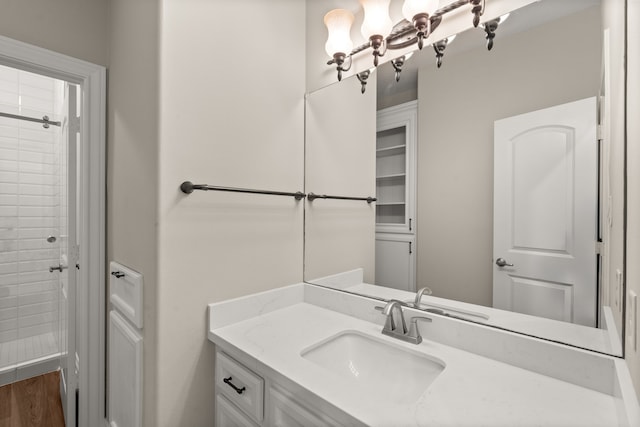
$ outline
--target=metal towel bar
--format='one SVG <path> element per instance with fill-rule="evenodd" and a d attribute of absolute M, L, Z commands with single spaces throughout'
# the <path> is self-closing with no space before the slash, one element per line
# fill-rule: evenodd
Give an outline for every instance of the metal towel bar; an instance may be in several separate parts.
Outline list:
<path fill-rule="evenodd" d="M 309 201 L 312 201 L 319 198 L 322 199 L 326 199 L 349 200 L 361 200 L 365 201 L 370 204 L 371 203 L 377 201 L 377 198 L 371 197 L 352 197 L 340 196 L 320 195 L 312 193 L 308 193 L 307 197 Z"/>
<path fill-rule="evenodd" d="M 261 190 L 238 188 L 230 187 L 210 186 L 206 184 L 194 184 L 189 181 L 184 181 L 180 187 L 181 191 L 186 194 L 191 194 L 194 190 L 213 191 L 238 192 L 240 193 L 261 194 L 272 195 L 289 196 L 293 197 L 297 200 L 301 200 L 307 196 L 300 191 L 296 192 L 284 192 Z"/>

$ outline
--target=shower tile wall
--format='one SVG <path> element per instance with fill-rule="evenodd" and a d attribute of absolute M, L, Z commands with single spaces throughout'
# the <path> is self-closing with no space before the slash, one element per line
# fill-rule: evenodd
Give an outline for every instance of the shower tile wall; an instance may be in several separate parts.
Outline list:
<path fill-rule="evenodd" d="M 3 363 L 19 363 L 27 359 L 43 356 L 57 346 L 59 327 L 58 274 L 49 272 L 49 267 L 59 264 L 59 243 L 58 217 L 60 213 L 59 144 L 61 137 L 60 127 L 52 126 L 45 130 L 41 124 L 0 117 L 0 349 L 0 370 Z M 45 115 L 54 120 L 60 120 L 63 92 L 62 83 L 53 79 L 0 66 L 0 111 L 8 113 L 40 118 Z M 56 236 L 58 241 L 52 244 L 46 241 L 49 235 Z"/>

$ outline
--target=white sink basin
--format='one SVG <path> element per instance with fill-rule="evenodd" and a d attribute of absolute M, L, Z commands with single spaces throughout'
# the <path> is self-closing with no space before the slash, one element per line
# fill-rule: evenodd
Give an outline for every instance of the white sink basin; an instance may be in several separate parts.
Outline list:
<path fill-rule="evenodd" d="M 445 363 L 439 360 L 418 352 L 391 345 L 379 339 L 353 331 L 346 331 L 303 350 L 301 356 L 364 388 L 368 394 L 387 402 L 410 404 L 416 402 L 429 386 L 445 368 Z"/>

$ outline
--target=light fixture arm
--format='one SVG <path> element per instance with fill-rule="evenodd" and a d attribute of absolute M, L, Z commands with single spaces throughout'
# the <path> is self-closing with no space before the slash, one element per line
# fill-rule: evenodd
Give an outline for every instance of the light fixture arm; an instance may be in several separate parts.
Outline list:
<path fill-rule="evenodd" d="M 372 53 L 374 57 L 374 61 L 373 62 L 375 67 L 377 67 L 379 62 L 379 57 L 383 57 L 387 51 L 388 45 L 384 37 L 379 35 L 374 35 L 370 37 L 370 45 L 373 49 Z"/>
<path fill-rule="evenodd" d="M 487 48 L 489 51 L 493 48 L 495 35 L 495 31 L 497 30 L 500 20 L 499 18 L 484 23 L 484 28 L 486 35 L 485 37 L 487 41 Z"/>
<path fill-rule="evenodd" d="M 405 56 L 401 56 L 392 60 L 391 61 L 391 65 L 392 65 L 395 72 L 395 78 L 396 82 L 399 82 L 400 78 L 400 74 L 405 61 Z"/>
<path fill-rule="evenodd" d="M 427 13 L 421 13 L 413 16 L 413 25 L 417 32 L 416 34 L 418 41 L 418 48 L 422 51 L 424 39 L 428 38 L 431 33 L 431 19 Z"/>
<path fill-rule="evenodd" d="M 356 76 L 358 80 L 361 84 L 361 93 L 364 94 L 366 90 L 366 87 L 367 81 L 372 71 L 368 70 L 363 71 L 363 72 L 356 74 Z"/>
<path fill-rule="evenodd" d="M 343 53 L 335 53 L 332 60 L 328 61 L 327 64 L 328 65 L 336 64 L 337 73 L 337 77 L 338 81 L 342 81 L 342 73 L 350 70 L 352 63 L 352 55 L 346 55 Z M 345 67 L 344 65 L 347 58 L 348 58 L 348 65 Z"/>
<path fill-rule="evenodd" d="M 480 23 L 480 19 L 483 14 L 484 14 L 485 6 L 485 0 L 470 0 L 470 2 L 473 6 L 471 11 L 474 16 L 473 21 L 473 25 L 476 29 Z"/>
<path fill-rule="evenodd" d="M 436 56 L 437 68 L 440 68 L 442 64 L 442 59 L 444 55 L 444 52 L 447 46 L 448 41 L 447 39 L 443 39 L 433 44 L 433 46 Z"/>

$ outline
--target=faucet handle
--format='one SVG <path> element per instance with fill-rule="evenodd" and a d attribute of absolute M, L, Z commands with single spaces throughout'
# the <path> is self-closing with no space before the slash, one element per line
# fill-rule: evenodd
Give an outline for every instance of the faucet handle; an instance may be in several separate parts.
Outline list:
<path fill-rule="evenodd" d="M 422 342 L 422 338 L 418 329 L 417 324 L 417 320 L 424 320 L 428 322 L 432 322 L 432 319 L 428 317 L 417 316 L 412 318 L 410 322 L 410 326 L 409 330 L 407 334 L 408 338 L 412 339 L 416 344 L 420 344 Z"/>

